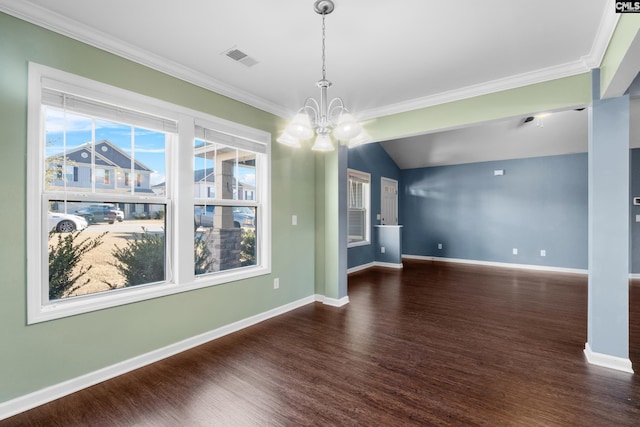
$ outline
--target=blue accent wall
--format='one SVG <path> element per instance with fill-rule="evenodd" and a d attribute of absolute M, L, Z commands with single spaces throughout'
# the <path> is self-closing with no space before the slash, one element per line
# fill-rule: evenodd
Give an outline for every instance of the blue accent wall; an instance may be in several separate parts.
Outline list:
<path fill-rule="evenodd" d="M 401 177 L 400 169 L 382 147 L 376 143 L 371 143 L 352 148 L 348 152 L 348 168 L 366 172 L 371 174 L 370 198 L 370 234 L 372 244 L 368 245 L 353 247 L 348 249 L 348 268 L 350 268 L 374 262 L 376 258 L 377 237 L 374 226 L 380 224 L 380 221 L 376 220 L 376 215 L 380 213 L 381 199 L 381 177 L 391 178 L 400 181 Z M 402 184 L 399 181 L 399 192 Z"/>
<path fill-rule="evenodd" d="M 640 197 L 640 149 L 632 149 L 630 153 L 630 233 L 630 269 L 632 274 L 640 274 L 640 223 L 635 221 L 636 215 L 640 215 L 640 205 L 633 205 L 633 197 Z"/>
<path fill-rule="evenodd" d="M 404 170 L 401 172 L 400 203 L 400 222 L 403 226 L 403 254 L 442 257 L 492 262 L 538 265 L 566 268 L 587 269 L 588 247 L 588 161 L 586 153 Z M 494 176 L 494 170 L 504 170 L 504 176 Z M 518 249 L 517 256 L 512 254 L 513 247 Z M 547 252 L 545 258 L 539 253 L 543 249 Z M 440 242 L 443 249 L 437 249 Z"/>

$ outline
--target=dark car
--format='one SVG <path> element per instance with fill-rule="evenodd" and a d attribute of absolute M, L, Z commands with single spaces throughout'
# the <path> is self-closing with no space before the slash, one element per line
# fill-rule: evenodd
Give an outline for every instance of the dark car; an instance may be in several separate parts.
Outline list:
<path fill-rule="evenodd" d="M 74 214 L 85 218 L 89 224 L 100 222 L 107 222 L 112 225 L 116 220 L 122 222 L 124 218 L 124 213 L 114 205 L 106 204 L 102 205 L 93 205 L 77 210 Z"/>

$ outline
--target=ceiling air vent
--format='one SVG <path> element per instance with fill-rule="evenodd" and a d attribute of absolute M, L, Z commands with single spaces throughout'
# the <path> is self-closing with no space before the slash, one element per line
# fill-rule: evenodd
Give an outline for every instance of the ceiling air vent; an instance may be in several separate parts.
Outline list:
<path fill-rule="evenodd" d="M 232 48 L 225 52 L 225 55 L 237 62 L 241 63 L 247 67 L 251 67 L 259 63 L 258 61 L 236 48 Z"/>

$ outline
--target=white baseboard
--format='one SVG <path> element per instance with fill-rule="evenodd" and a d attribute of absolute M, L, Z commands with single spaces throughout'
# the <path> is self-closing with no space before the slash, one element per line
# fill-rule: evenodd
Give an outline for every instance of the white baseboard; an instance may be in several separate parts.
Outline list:
<path fill-rule="evenodd" d="M 347 270 L 347 274 L 351 274 L 360 271 L 368 269 L 374 267 L 379 267 L 390 268 L 403 269 L 403 263 L 392 263 L 380 262 L 377 261 L 350 268 Z"/>
<path fill-rule="evenodd" d="M 633 374 L 634 373 L 630 359 L 618 357 L 600 353 L 593 352 L 588 342 L 585 345 L 584 353 L 587 359 L 588 363 L 616 370 Z"/>
<path fill-rule="evenodd" d="M 485 266 L 489 266 L 505 268 L 519 269 L 543 271 L 567 273 L 580 274 L 587 275 L 589 270 L 583 269 L 565 268 L 548 266 L 524 264 L 520 264 L 496 262 L 461 259 L 427 256 L 403 254 L 401 258 L 406 259 L 425 260 L 456 263 L 467 264 Z"/>
<path fill-rule="evenodd" d="M 341 307 L 349 303 L 350 301 L 348 296 L 339 299 L 331 298 L 322 295 L 316 294 L 315 297 L 315 301 L 320 302 L 324 303 L 323 304 L 335 307 Z"/>
<path fill-rule="evenodd" d="M 401 269 L 403 268 L 403 264 L 401 263 L 395 263 L 379 262 L 375 262 L 375 266 L 377 267 L 392 268 L 397 269 Z"/>
<path fill-rule="evenodd" d="M 153 351 L 104 368 L 8 401 L 0 403 L 0 421 L 7 418 L 99 383 L 177 354 L 224 336 L 306 305 L 315 301 L 317 296 L 313 295 L 221 327 Z"/>
<path fill-rule="evenodd" d="M 350 268 L 347 270 L 347 274 L 351 274 L 356 272 L 368 269 L 373 267 L 377 264 L 374 262 L 369 262 L 371 263 L 364 264 L 354 267 Z"/>

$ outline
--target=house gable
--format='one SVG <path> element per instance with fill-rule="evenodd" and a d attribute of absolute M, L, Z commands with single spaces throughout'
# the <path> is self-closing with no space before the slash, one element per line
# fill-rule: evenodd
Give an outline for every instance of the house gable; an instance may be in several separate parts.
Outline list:
<path fill-rule="evenodd" d="M 131 168 L 132 157 L 107 140 L 102 140 L 95 143 L 95 166 L 113 167 L 126 170 Z M 67 159 L 77 165 L 90 165 L 92 161 L 91 156 L 91 141 L 81 146 L 68 151 L 66 155 Z M 136 160 L 134 163 L 134 170 L 141 172 L 153 172 L 149 167 Z M 60 158 L 62 152 L 50 158 Z"/>

